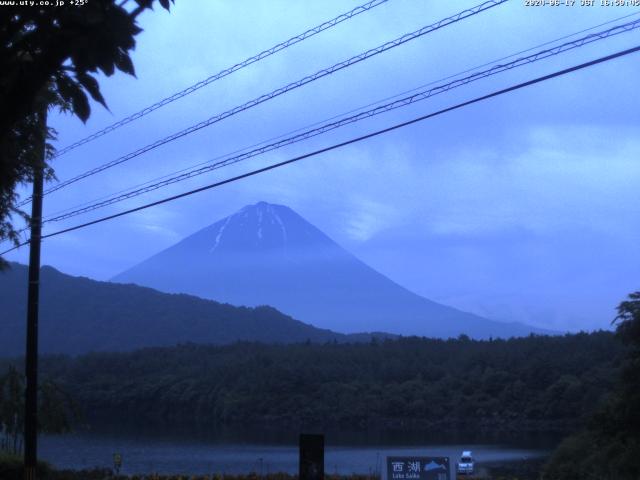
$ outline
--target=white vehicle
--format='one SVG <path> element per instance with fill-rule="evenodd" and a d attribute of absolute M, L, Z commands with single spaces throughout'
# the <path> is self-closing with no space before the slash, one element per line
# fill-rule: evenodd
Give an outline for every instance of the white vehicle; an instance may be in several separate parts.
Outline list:
<path fill-rule="evenodd" d="M 474 473 L 474 468 L 475 464 L 473 456 L 471 451 L 463 451 L 460 460 L 457 465 L 457 473 L 460 474 L 469 474 L 469 475 Z"/>

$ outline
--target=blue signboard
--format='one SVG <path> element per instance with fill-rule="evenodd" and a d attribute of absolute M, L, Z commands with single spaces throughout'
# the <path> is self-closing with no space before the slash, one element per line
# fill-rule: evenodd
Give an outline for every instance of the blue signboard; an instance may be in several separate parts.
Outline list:
<path fill-rule="evenodd" d="M 450 463 L 448 457 L 387 457 L 387 480 L 450 480 Z"/>

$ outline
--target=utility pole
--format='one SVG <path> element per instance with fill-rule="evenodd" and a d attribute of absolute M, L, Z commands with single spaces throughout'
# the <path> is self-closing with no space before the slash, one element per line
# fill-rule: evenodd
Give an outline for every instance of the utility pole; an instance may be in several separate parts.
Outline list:
<path fill-rule="evenodd" d="M 47 103 L 43 100 L 38 112 L 38 121 L 42 134 L 42 139 L 36 150 L 37 158 L 34 167 L 31 222 L 30 227 L 31 231 L 30 242 L 27 317 L 26 353 L 26 364 L 25 368 L 26 380 L 24 451 L 25 480 L 36 480 L 37 456 L 37 440 L 38 424 L 37 411 L 38 401 L 37 397 L 38 389 L 38 330 L 41 239 L 43 191 L 47 130 Z"/>

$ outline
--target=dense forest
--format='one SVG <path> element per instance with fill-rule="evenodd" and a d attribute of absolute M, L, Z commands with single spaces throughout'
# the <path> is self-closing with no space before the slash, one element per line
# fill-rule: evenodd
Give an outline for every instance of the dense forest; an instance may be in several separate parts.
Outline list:
<path fill-rule="evenodd" d="M 640 290 L 629 295 L 628 299 L 620 304 L 616 321 L 618 339 L 628 347 L 615 379 L 614 388 L 594 414 L 590 416 L 584 427 L 566 439 L 554 453 L 545 469 L 544 476 L 545 480 L 580 480 L 587 479 L 610 480 L 640 480 Z"/>
<path fill-rule="evenodd" d="M 127 353 L 95 353 L 77 357 L 51 356 L 42 358 L 43 377 L 52 379 L 82 407 L 89 417 L 117 411 L 120 418 L 127 415 L 150 424 L 180 423 L 225 424 L 278 422 L 288 424 L 368 426 L 381 423 L 406 427 L 435 425 L 497 429 L 565 429 L 577 425 L 596 408 L 613 385 L 625 349 L 609 331 L 552 337 L 536 336 L 506 340 L 475 341 L 464 337 L 454 340 L 407 338 L 358 344 L 317 344 L 273 345 L 242 343 L 226 346 L 183 345 L 169 348 L 150 348 Z"/>

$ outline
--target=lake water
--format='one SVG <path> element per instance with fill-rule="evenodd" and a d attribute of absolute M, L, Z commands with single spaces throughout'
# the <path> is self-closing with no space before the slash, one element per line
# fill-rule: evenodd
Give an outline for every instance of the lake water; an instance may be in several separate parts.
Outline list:
<path fill-rule="evenodd" d="M 81 469 L 95 467 L 112 467 L 114 453 L 121 453 L 123 461 L 121 472 L 127 474 L 155 472 L 169 474 L 243 473 L 298 472 L 298 453 L 297 438 L 300 431 L 284 430 L 221 430 L 206 432 L 147 431 L 113 427 L 102 427 L 94 430 L 80 430 L 70 435 L 41 437 L 39 443 L 39 457 L 60 468 Z M 385 456 L 407 455 L 426 456 L 447 456 L 455 463 L 463 450 L 472 450 L 480 466 L 484 462 L 504 462 L 546 456 L 557 442 L 557 437 L 538 435 L 499 436 L 457 432 L 445 435 L 431 432 L 376 431 L 372 432 L 325 432 L 325 473 L 373 473 L 384 470 Z"/>

